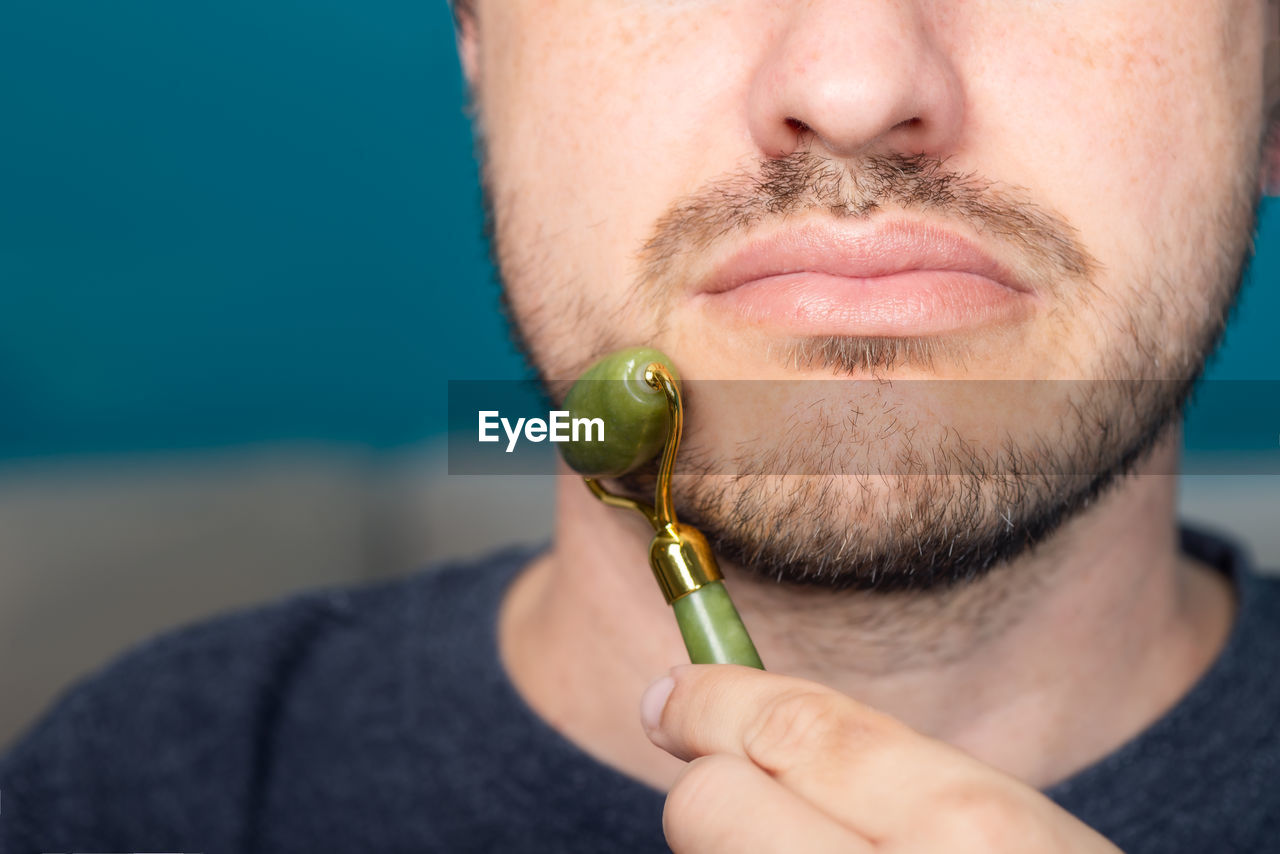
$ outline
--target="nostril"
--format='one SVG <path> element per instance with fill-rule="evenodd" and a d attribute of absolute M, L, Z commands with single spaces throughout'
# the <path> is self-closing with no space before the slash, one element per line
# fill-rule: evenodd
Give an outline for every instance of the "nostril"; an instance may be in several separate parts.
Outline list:
<path fill-rule="evenodd" d="M 813 129 L 806 123 L 794 117 L 788 117 L 785 121 L 789 128 L 799 134 L 812 133 Z"/>

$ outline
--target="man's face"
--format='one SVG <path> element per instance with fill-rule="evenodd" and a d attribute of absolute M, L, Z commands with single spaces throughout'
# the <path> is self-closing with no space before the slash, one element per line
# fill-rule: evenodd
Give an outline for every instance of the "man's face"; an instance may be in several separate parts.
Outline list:
<path fill-rule="evenodd" d="M 1275 6 L 1263 0 L 1036 0 L 498 0 L 480 3 L 464 30 L 464 55 L 477 101 L 498 260 L 514 315 L 539 370 L 556 386 L 611 349 L 643 343 L 667 351 L 690 384 L 686 455 L 693 472 L 677 479 L 678 506 L 731 558 L 782 578 L 823 577 L 858 586 L 923 587 L 974 575 L 1045 535 L 1151 445 L 1216 339 L 1247 255 L 1265 134 L 1264 35 L 1277 27 Z"/>

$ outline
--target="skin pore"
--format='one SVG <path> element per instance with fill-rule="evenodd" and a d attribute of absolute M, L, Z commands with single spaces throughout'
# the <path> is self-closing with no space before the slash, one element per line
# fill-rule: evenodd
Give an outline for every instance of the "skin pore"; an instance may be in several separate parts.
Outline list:
<path fill-rule="evenodd" d="M 496 250 L 513 315 L 543 376 L 556 388 L 610 348 L 645 343 L 670 353 L 686 379 L 767 381 L 691 405 L 687 450 L 711 471 L 680 478 L 677 505 L 726 552 L 729 584 L 768 668 L 836 688 L 1035 786 L 1049 785 L 1114 749 L 1175 703 L 1219 652 L 1230 626 L 1231 596 L 1223 581 L 1178 553 L 1174 523 L 1178 430 L 1142 430 L 1165 420 L 1220 329 L 1247 254 L 1266 126 L 1265 57 L 1277 10 L 1264 0 L 1040 3 L 726 0 L 483 0 L 463 16 L 460 41 L 483 135 Z M 686 654 L 646 565 L 646 525 L 595 502 L 576 478 L 560 478 L 554 546 L 514 583 L 500 618 L 502 657 L 519 691 L 540 715 L 592 755 L 654 786 L 667 787 L 683 764 L 648 741 L 634 715 L 643 687 Z M 979 245 L 1024 287 L 1015 312 L 926 336 L 884 336 L 863 319 L 798 331 L 774 318 L 730 309 L 703 285 L 743 246 L 815 227 L 826 241 L 902 225 L 942 231 Z M 904 439 L 850 443 L 863 475 L 815 473 L 811 460 L 746 477 L 725 473 L 735 451 L 756 459 L 795 446 L 821 422 L 809 380 L 864 380 L 820 401 L 838 412 L 868 406 L 910 428 L 915 445 L 935 449 L 958 437 L 996 472 L 900 469 Z M 1015 448 L 1053 472 L 1057 453 L 1087 453 L 1117 437 L 1129 460 L 1085 458 L 1084 477 L 1041 477 L 1035 500 L 1011 501 L 1011 471 L 1001 449 Z M 886 584 L 870 592 L 791 583 L 820 572 L 829 578 L 948 578 L 945 584 Z M 919 157 L 950 179 L 951 193 L 912 193 L 902 164 Z M 1002 381 L 1043 380 L 1033 401 L 992 397 Z M 1126 383 L 1153 379 L 1171 398 L 1135 407 Z M 987 562 L 966 535 L 1013 529 Z M 938 572 L 943 546 L 960 542 L 969 562 Z M 796 164 L 789 189 L 765 181 L 780 162 Z"/>

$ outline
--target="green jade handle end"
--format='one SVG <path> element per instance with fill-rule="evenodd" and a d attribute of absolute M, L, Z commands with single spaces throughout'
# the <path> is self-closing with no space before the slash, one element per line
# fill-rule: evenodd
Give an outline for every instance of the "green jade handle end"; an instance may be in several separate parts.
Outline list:
<path fill-rule="evenodd" d="M 685 644 L 693 664 L 718 663 L 735 664 L 764 670 L 763 664 L 722 581 L 712 581 L 676 600 L 672 605 Z"/>

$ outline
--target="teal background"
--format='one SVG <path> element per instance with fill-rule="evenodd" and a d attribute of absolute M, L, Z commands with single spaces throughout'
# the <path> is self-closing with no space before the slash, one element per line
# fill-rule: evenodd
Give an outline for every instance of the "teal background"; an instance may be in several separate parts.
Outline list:
<path fill-rule="evenodd" d="M 320 439 L 391 448 L 434 436 L 444 429 L 447 378 L 519 378 L 524 370 L 507 340 L 481 234 L 481 211 L 449 16 L 444 2 L 261 2 L 6 0 L 0 35 L 0 458 L 215 446 L 280 439 Z M 1279 379 L 1280 347 L 1272 330 L 1280 308 L 1280 202 L 1266 205 L 1253 279 L 1213 374 L 1220 377 Z M 1209 447 L 1223 443 L 1214 429 L 1192 431 L 1194 442 Z"/>

